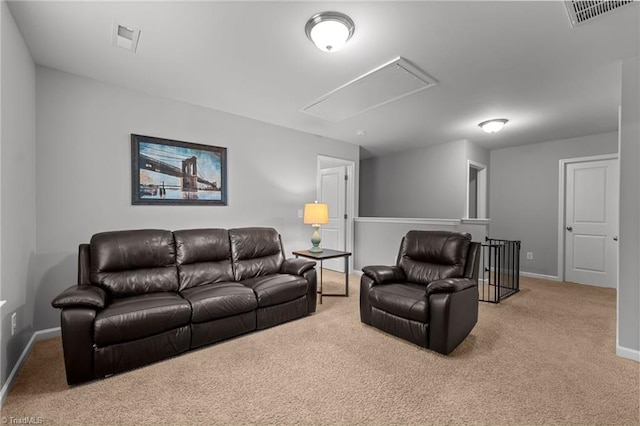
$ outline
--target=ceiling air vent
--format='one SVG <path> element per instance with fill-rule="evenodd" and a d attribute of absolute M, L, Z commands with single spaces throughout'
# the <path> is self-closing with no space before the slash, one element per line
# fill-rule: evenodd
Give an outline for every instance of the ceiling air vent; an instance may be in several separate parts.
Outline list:
<path fill-rule="evenodd" d="M 114 22 L 113 24 L 112 41 L 113 45 L 130 51 L 134 53 L 136 52 L 140 35 L 140 30 L 136 28 L 120 25 Z"/>
<path fill-rule="evenodd" d="M 399 57 L 341 86 L 299 109 L 301 111 L 326 120 L 337 122 L 431 87 L 437 85 L 437 81 L 413 65 L 403 58 Z"/>
<path fill-rule="evenodd" d="M 572 27 L 575 27 L 584 23 L 594 18 L 626 5 L 632 4 L 634 0 L 622 0 L 618 1 L 564 1 Z"/>

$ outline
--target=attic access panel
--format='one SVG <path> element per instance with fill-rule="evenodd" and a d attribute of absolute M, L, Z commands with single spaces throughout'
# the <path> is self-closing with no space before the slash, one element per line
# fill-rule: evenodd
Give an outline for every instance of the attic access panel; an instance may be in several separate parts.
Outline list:
<path fill-rule="evenodd" d="M 330 92 L 310 103 L 300 108 L 299 110 L 322 119 L 337 122 L 426 89 L 437 85 L 437 81 L 401 57 L 399 57 L 359 77 Z"/>

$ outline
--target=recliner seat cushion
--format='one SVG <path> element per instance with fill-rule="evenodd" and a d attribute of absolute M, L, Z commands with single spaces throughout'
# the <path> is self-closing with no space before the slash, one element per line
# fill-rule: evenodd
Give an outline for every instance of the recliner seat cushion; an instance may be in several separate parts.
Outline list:
<path fill-rule="evenodd" d="M 188 324 L 191 316 L 191 307 L 188 301 L 173 293 L 151 293 L 149 294 L 116 299 L 104 309 L 98 312 L 94 324 L 94 341 L 98 346 L 102 346 L 131 341 L 159 334 Z"/>
<path fill-rule="evenodd" d="M 114 298 L 118 298 L 158 292 L 178 291 L 178 278 L 175 263 L 175 249 L 172 231 L 147 229 L 143 230 L 119 231 L 99 233 L 92 236 L 90 244 L 91 266 L 91 283 L 103 288 Z"/>
<path fill-rule="evenodd" d="M 192 316 L 191 321 L 194 323 L 200 323 L 253 311 L 257 308 L 258 304 L 256 297 L 252 289 L 245 286 L 239 283 L 231 282 L 224 282 L 213 284 L 195 287 L 182 291 L 181 295 L 192 304 Z"/>
<path fill-rule="evenodd" d="M 446 231 L 409 231 L 403 240 L 399 257 L 398 265 L 404 270 L 408 282 L 426 285 L 433 281 L 447 278 L 460 277 L 464 276 L 466 259 L 471 241 L 471 235 L 464 233 L 454 233 Z"/>
<path fill-rule="evenodd" d="M 252 289 L 256 295 L 259 307 L 265 307 L 291 301 L 307 294 L 308 284 L 304 277 L 285 274 L 275 274 L 273 275 L 257 277 L 241 281 L 242 284 Z"/>
<path fill-rule="evenodd" d="M 370 305 L 374 307 L 400 317 L 416 321 L 424 322 L 428 322 L 428 300 L 426 294 L 426 289 L 423 285 L 411 283 L 397 283 L 393 284 L 387 284 L 373 287 L 369 294 L 369 299 Z"/>

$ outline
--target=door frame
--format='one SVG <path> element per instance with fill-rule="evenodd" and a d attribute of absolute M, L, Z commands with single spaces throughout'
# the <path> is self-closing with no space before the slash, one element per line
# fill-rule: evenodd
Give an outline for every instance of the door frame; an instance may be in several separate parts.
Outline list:
<path fill-rule="evenodd" d="M 593 162 L 607 160 L 619 160 L 618 152 L 613 154 L 609 154 L 593 156 L 564 159 L 559 160 L 559 182 L 558 215 L 558 271 L 557 275 L 560 282 L 565 282 L 565 231 L 566 195 L 566 177 L 567 167 L 569 164 Z M 616 290 L 618 286 L 618 282 L 616 280 Z M 616 190 L 619 191 L 619 182 Z"/>
<path fill-rule="evenodd" d="M 466 174 L 467 178 L 466 189 L 466 203 L 465 218 L 469 219 L 469 211 L 470 207 L 469 203 L 470 187 L 469 183 L 470 177 L 470 168 L 473 168 L 477 170 L 477 192 L 476 205 L 477 213 L 475 219 L 487 219 L 487 211 L 486 207 L 487 203 L 487 166 L 478 162 L 467 160 L 467 167 Z"/>
<path fill-rule="evenodd" d="M 341 158 L 322 155 L 317 155 L 316 192 L 316 199 L 320 199 L 321 193 L 321 182 L 320 169 L 342 165 L 346 166 L 347 179 L 346 194 L 346 210 L 348 216 L 345 229 L 345 245 L 346 251 L 351 252 L 353 257 L 354 243 L 354 219 L 356 216 L 356 204 L 355 200 L 356 192 L 356 164 L 354 160 L 349 160 Z M 349 273 L 353 272 L 353 262 L 349 262 Z M 327 166 L 327 163 L 332 164 Z"/>

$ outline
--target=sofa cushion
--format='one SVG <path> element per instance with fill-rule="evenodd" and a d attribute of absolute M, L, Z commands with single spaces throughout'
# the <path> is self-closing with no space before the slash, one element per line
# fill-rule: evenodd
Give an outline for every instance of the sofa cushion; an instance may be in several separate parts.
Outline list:
<path fill-rule="evenodd" d="M 264 307 L 271 306 L 286 302 L 291 301 L 307 294 L 308 284 L 306 279 L 300 276 L 284 274 L 274 274 L 272 275 L 257 277 L 241 281 L 242 284 L 253 289 L 257 297 L 258 307 Z"/>
<path fill-rule="evenodd" d="M 371 306 L 387 312 L 402 318 L 423 322 L 427 322 L 428 307 L 426 289 L 423 285 L 411 283 L 397 283 L 375 286 L 369 292 L 369 301 Z"/>
<path fill-rule="evenodd" d="M 161 230 L 130 230 L 99 233 L 92 236 L 90 244 L 91 266 L 91 282 L 103 288 L 114 298 L 125 297 L 156 292 L 177 291 L 178 285 L 177 270 L 175 264 L 175 251 L 173 234 L 169 231 Z"/>
<path fill-rule="evenodd" d="M 192 322 L 199 323 L 219 319 L 252 311 L 256 309 L 258 305 L 253 290 L 239 283 L 231 282 L 223 282 L 219 283 L 195 287 L 182 291 L 181 295 L 192 304 Z"/>
<path fill-rule="evenodd" d="M 454 233 L 446 231 L 409 231 L 404 238 L 400 251 L 398 266 L 403 269 L 407 277 L 407 281 L 425 285 L 433 281 L 447 278 L 464 277 L 467 254 L 472 237 L 466 233 Z"/>
<path fill-rule="evenodd" d="M 234 270 L 235 280 L 239 281 L 251 278 L 279 273 L 284 257 L 278 232 L 272 228 L 266 228 L 254 227 L 252 228 L 244 228 L 230 229 L 229 232 Z"/>
<path fill-rule="evenodd" d="M 181 291 L 190 288 L 202 285 L 226 281 L 233 281 L 234 279 L 231 261 L 231 254 L 228 231 L 224 229 L 194 229 L 175 231 L 174 235 L 176 247 L 176 259 L 178 267 L 179 287 Z"/>
<path fill-rule="evenodd" d="M 159 334 L 188 324 L 191 316 L 191 307 L 188 301 L 174 293 L 152 293 L 148 294 L 116 299 L 103 310 L 99 311 L 96 317 L 94 325 L 94 341 L 99 346 L 103 346 L 130 341 Z"/>

